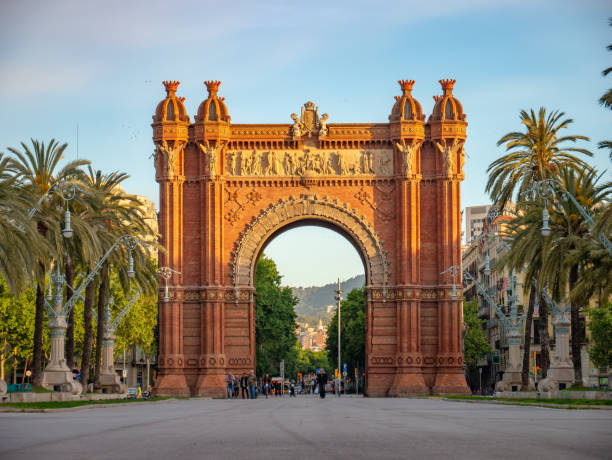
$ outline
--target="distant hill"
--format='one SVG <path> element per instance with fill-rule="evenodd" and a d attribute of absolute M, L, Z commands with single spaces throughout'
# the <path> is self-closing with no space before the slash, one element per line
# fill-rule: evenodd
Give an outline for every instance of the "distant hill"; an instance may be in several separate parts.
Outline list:
<path fill-rule="evenodd" d="M 325 307 L 329 305 L 335 305 L 335 291 L 337 287 L 337 282 L 322 286 L 302 287 L 292 287 L 293 294 L 300 299 L 299 303 L 296 305 L 295 310 L 299 315 L 314 317 L 321 317 L 325 316 Z M 341 282 L 341 288 L 343 291 L 343 298 L 346 298 L 347 294 L 353 289 L 363 287 L 365 283 L 365 275 L 360 275 Z"/>

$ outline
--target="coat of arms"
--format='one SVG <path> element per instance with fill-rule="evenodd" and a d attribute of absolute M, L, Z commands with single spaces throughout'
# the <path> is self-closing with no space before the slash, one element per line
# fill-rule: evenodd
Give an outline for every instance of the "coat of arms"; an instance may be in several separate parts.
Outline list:
<path fill-rule="evenodd" d="M 291 129 L 293 136 L 301 136 L 305 134 L 310 138 L 313 134 L 317 134 L 320 136 L 325 136 L 328 131 L 326 122 L 328 118 L 328 114 L 323 114 L 323 116 L 319 118 L 318 108 L 313 102 L 309 101 L 304 104 L 301 110 L 301 114 L 299 118 L 296 113 L 290 114 L 294 124 Z"/>

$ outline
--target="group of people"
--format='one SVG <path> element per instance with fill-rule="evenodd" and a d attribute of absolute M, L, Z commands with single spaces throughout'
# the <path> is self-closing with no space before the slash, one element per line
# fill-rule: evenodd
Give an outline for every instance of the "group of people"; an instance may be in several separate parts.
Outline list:
<path fill-rule="evenodd" d="M 252 369 L 249 375 L 244 375 L 241 377 L 234 376 L 231 372 L 228 372 L 225 379 L 226 385 L 226 394 L 228 399 L 237 399 L 241 397 L 244 399 L 255 399 L 256 395 L 255 389 L 257 384 L 257 380 Z"/>
<path fill-rule="evenodd" d="M 259 388 L 257 379 L 253 370 L 251 370 L 249 375 L 235 376 L 229 370 L 225 378 L 227 399 L 255 399 L 258 393 L 263 394 L 267 400 L 269 396 L 282 396 L 284 390 L 284 386 L 280 380 L 273 379 L 268 373 L 261 379 Z M 311 388 L 312 393 L 316 393 L 317 387 L 319 396 L 322 400 L 326 395 L 326 387 L 328 383 L 328 378 L 325 369 L 322 368 L 316 372 L 316 378 Z M 294 381 L 290 381 L 287 386 L 289 397 L 296 397 L 296 386 Z M 332 392 L 334 391 L 332 382 Z M 302 389 L 304 385 L 302 381 Z"/>

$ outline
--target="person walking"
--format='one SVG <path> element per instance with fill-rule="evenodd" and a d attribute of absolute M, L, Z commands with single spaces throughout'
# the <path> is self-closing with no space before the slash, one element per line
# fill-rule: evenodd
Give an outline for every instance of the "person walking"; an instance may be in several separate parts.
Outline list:
<path fill-rule="evenodd" d="M 226 384 L 227 399 L 232 399 L 233 395 L 233 382 L 234 378 L 231 372 L 229 370 L 225 378 Z"/>
<path fill-rule="evenodd" d="M 248 381 L 248 377 L 246 374 L 242 376 L 240 380 L 241 396 L 242 399 L 247 399 L 249 398 L 248 391 L 248 384 L 247 379 Z"/>
<path fill-rule="evenodd" d="M 255 374 L 253 370 L 251 370 L 249 375 L 247 378 L 247 382 L 250 395 L 250 399 L 255 399 L 255 388 L 257 381 Z"/>
<path fill-rule="evenodd" d="M 317 383 L 319 387 L 319 395 L 321 399 L 325 398 L 326 389 L 327 381 L 328 383 L 326 372 L 325 374 L 325 369 L 321 368 L 320 372 L 317 376 Z"/>
<path fill-rule="evenodd" d="M 264 383 L 264 393 L 267 400 L 270 389 L 270 384 L 271 382 L 269 374 L 265 374 L 264 380 L 263 385 Z"/>

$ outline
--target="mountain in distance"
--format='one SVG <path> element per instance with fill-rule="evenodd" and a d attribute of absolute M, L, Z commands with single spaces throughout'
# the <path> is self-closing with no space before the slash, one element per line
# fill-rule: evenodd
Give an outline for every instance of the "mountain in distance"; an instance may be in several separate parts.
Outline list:
<path fill-rule="evenodd" d="M 329 305 L 336 305 L 335 296 L 335 291 L 337 288 L 337 281 L 323 286 L 301 287 L 291 287 L 293 294 L 300 299 L 299 303 L 295 306 L 295 310 L 298 315 L 325 319 L 326 315 L 326 307 Z M 345 298 L 351 290 L 363 287 L 365 283 L 365 275 L 360 275 L 341 282 L 341 288 L 343 291 L 342 297 Z"/>

